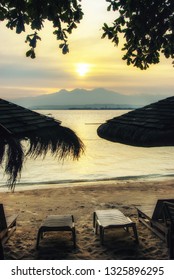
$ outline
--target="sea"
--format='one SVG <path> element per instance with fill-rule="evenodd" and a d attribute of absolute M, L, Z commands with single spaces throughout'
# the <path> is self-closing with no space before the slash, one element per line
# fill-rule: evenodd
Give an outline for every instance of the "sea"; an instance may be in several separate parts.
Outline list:
<path fill-rule="evenodd" d="M 70 186 L 74 183 L 78 184 L 102 182 L 111 182 L 117 180 L 150 180 L 154 179 L 174 176 L 174 147 L 158 147 L 148 148 L 136 147 L 108 141 L 101 138 L 97 135 L 97 129 L 99 125 L 112 118 L 128 112 L 128 110 L 40 110 L 36 112 L 46 115 L 51 116 L 60 121 L 62 126 L 66 126 L 74 130 L 84 143 L 85 147 L 85 151 L 82 155 L 79 160 L 65 159 L 64 161 L 60 161 L 49 154 L 44 158 L 28 159 L 25 161 L 20 180 L 17 183 L 16 188 L 20 189 L 24 187 L 28 189 L 44 187 L 56 187 L 64 185 L 66 186 Z M 1 189 L 5 186 L 7 178 L 4 174 L 3 167 L 1 167 L 0 180 L 0 185 Z"/>

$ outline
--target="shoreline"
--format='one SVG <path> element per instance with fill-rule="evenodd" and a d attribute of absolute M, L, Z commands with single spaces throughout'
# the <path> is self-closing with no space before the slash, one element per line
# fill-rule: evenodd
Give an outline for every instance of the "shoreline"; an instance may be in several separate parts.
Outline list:
<path fill-rule="evenodd" d="M 72 180 L 54 181 L 50 182 L 50 181 L 46 182 L 28 183 L 20 183 L 20 182 L 16 184 L 14 193 L 15 192 L 22 191 L 37 190 L 55 188 L 69 188 L 77 186 L 82 186 L 80 187 L 91 185 L 95 186 L 99 184 L 102 185 L 108 184 L 109 185 L 118 183 L 123 184 L 127 182 L 133 183 L 133 182 L 137 183 L 138 182 L 144 182 L 159 181 L 174 180 L 174 174 L 167 174 L 165 175 L 153 175 L 131 176 L 119 177 L 102 179 L 86 180 Z M 0 186 L 0 193 L 3 192 L 11 192 L 11 191 L 8 187 L 8 186 L 4 185 Z"/>
<path fill-rule="evenodd" d="M 0 200 L 4 205 L 6 213 L 11 214 L 18 213 L 17 226 L 16 232 L 14 233 L 4 247 L 5 255 L 5 260 L 45 260 L 49 259 L 62 260 L 115 260 L 136 259 L 140 260 L 144 259 L 148 260 L 152 259 L 157 260 L 159 259 L 168 260 L 168 251 L 164 242 L 162 241 L 147 228 L 138 221 L 136 206 L 155 204 L 158 198 L 174 198 L 174 179 L 167 180 L 135 181 L 119 181 L 110 183 L 104 182 L 93 184 L 89 183 L 85 185 L 75 185 L 67 187 L 50 188 L 10 192 L 0 192 Z M 106 241 L 103 247 L 100 243 L 99 236 L 94 234 L 92 223 L 93 211 L 103 209 L 114 209 L 118 209 L 136 223 L 139 237 L 139 245 L 137 246 L 132 238 L 123 230 L 116 229 L 106 232 Z M 77 235 L 77 249 L 73 249 L 71 236 L 66 233 L 61 232 L 49 234 L 42 240 L 38 252 L 35 248 L 37 233 L 42 221 L 49 215 L 56 215 L 58 214 L 73 214 L 75 219 L 75 223 Z"/>

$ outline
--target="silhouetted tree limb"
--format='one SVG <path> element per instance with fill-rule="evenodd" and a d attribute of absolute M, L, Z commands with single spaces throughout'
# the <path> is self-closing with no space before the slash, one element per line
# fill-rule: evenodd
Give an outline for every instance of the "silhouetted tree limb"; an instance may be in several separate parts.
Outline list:
<path fill-rule="evenodd" d="M 122 49 L 125 53 L 122 60 L 126 60 L 128 65 L 131 64 L 143 70 L 148 68 L 150 64 L 155 64 L 160 62 L 160 53 L 162 52 L 166 58 L 174 58 L 174 0 L 106 0 L 109 4 L 108 11 L 114 10 L 118 15 L 112 26 L 109 26 L 105 23 L 103 27 L 104 32 L 102 38 L 107 37 L 117 46 L 119 43 L 119 36 L 121 33 L 125 40 L 124 46 Z"/>
<path fill-rule="evenodd" d="M 46 20 L 52 22 L 55 34 L 58 40 L 63 41 L 59 46 L 61 49 L 63 54 L 69 53 L 68 42 L 67 44 L 68 34 L 72 33 L 73 29 L 77 28 L 77 23 L 79 23 L 83 16 L 80 4 L 81 0 L 48 0 L 50 1 L 42 0 L 2 0 L 0 3 L 0 21 L 6 20 L 7 22 L 6 26 L 11 29 L 15 29 L 17 34 L 20 34 L 21 32 L 25 32 L 25 28 L 28 24 L 35 33 L 27 35 L 26 40 L 30 47 L 26 54 L 27 57 L 35 58 L 35 50 L 38 40 L 42 40 L 41 39 L 36 32 L 44 28 L 44 24 Z"/>

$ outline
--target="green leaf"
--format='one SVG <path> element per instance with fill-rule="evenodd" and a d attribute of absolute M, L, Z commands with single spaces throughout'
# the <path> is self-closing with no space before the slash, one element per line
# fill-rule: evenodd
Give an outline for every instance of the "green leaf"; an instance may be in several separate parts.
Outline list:
<path fill-rule="evenodd" d="M 35 54 L 34 49 L 31 48 L 31 49 L 26 52 L 26 57 L 29 57 L 33 59 L 36 57 Z"/>

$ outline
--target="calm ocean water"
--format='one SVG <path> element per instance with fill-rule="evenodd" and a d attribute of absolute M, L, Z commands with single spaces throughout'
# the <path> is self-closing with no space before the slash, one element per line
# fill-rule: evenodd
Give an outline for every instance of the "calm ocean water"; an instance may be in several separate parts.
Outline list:
<path fill-rule="evenodd" d="M 86 147 L 85 153 L 78 161 L 66 160 L 64 162 L 60 162 L 49 155 L 47 155 L 45 159 L 39 158 L 35 160 L 31 159 L 27 160 L 25 163 L 20 181 L 18 184 L 19 186 L 24 184 L 29 185 L 54 184 L 58 184 L 66 182 L 82 182 L 102 180 L 107 180 L 135 178 L 154 178 L 164 176 L 174 176 L 174 147 L 146 148 L 134 147 L 117 143 L 113 143 L 102 139 L 97 136 L 96 130 L 100 123 L 104 122 L 108 119 L 118 116 L 127 112 L 123 110 L 56 110 L 53 111 L 37 111 L 42 114 L 50 114 L 57 119 L 62 121 L 62 126 L 66 126 L 74 130 L 83 141 Z M 3 171 L 1 168 L 1 185 L 5 185 L 6 179 L 3 175 Z"/>

